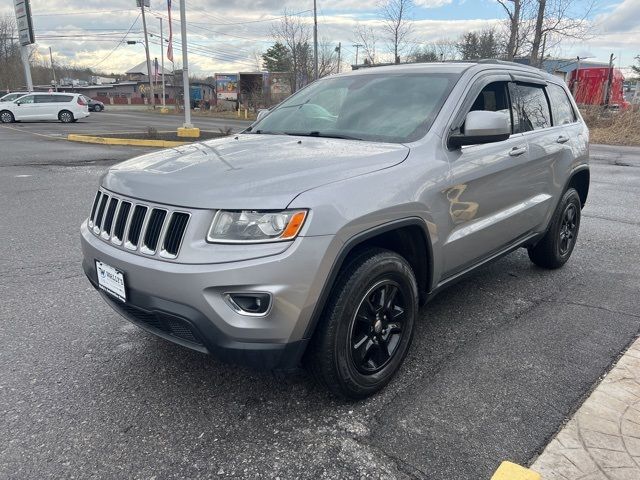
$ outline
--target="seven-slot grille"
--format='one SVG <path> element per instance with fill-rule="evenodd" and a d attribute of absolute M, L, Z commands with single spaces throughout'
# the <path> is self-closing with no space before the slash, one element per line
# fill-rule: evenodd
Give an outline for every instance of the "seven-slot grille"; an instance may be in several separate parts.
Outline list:
<path fill-rule="evenodd" d="M 189 218 L 188 213 L 140 204 L 103 191 L 99 189 L 94 200 L 89 219 L 89 227 L 92 232 L 104 240 L 132 251 L 138 251 L 147 255 L 153 255 L 157 254 L 161 257 L 171 259 L 177 257 L 185 233 Z"/>

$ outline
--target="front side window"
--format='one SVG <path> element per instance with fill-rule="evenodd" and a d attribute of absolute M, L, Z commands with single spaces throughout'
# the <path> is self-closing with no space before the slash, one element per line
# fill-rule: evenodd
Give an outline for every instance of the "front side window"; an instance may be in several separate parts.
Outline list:
<path fill-rule="evenodd" d="M 508 82 L 493 82 L 484 87 L 476 98 L 469 111 L 483 111 L 501 112 L 510 117 L 508 90 Z"/>
<path fill-rule="evenodd" d="M 34 95 L 29 95 L 20 98 L 15 102 L 19 102 L 21 104 L 33 104 L 34 102 Z"/>
<path fill-rule="evenodd" d="M 563 88 L 554 84 L 549 84 L 547 88 L 552 109 L 553 121 L 553 125 L 561 125 L 573 123 L 577 120 L 575 113 L 567 94 Z"/>
<path fill-rule="evenodd" d="M 514 129 L 514 133 L 521 133 L 551 127 L 551 116 L 546 95 L 542 86 L 523 84 L 518 84 L 510 83 L 510 89 Z"/>
<path fill-rule="evenodd" d="M 426 135 L 459 75 L 438 73 L 402 74 L 367 74 L 330 78 L 318 81 L 289 98 L 262 120 L 252 127 L 252 133 L 302 135 L 348 138 L 371 141 L 400 143 L 414 141 Z"/>

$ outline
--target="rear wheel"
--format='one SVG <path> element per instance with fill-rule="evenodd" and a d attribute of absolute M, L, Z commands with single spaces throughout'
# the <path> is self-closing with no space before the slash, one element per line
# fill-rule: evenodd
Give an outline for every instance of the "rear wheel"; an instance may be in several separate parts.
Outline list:
<path fill-rule="evenodd" d="M 98 112 L 102 111 L 103 107 L 100 105 L 95 105 L 94 108 L 94 112 Z"/>
<path fill-rule="evenodd" d="M 370 249 L 355 257 L 340 274 L 328 303 L 323 321 L 313 338 L 307 357 L 309 366 L 316 378 L 335 394 L 347 398 L 364 398 L 382 389 L 391 379 L 402 363 L 410 345 L 418 306 L 417 284 L 411 268 L 404 258 L 393 252 L 380 249 Z"/>
<path fill-rule="evenodd" d="M 13 115 L 10 111 L 5 110 L 0 112 L 0 121 L 3 123 L 12 123 L 16 120 L 15 119 Z"/>
<path fill-rule="evenodd" d="M 72 113 L 70 111 L 64 110 L 60 112 L 58 116 L 59 120 L 63 123 L 70 123 L 74 121 L 74 117 Z"/>
<path fill-rule="evenodd" d="M 576 243 L 580 225 L 581 213 L 581 203 L 579 195 L 575 189 L 569 188 L 564 194 L 553 215 L 548 230 L 543 238 L 534 246 L 528 249 L 529 257 L 533 263 L 541 267 L 551 269 L 559 268 L 565 264 L 571 255 Z"/>

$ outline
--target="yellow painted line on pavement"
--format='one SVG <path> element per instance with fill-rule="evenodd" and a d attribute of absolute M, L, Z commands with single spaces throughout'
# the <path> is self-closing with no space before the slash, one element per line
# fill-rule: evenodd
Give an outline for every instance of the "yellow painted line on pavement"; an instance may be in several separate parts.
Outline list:
<path fill-rule="evenodd" d="M 189 142 L 171 141 L 161 140 L 139 139 L 113 138 L 74 134 L 69 134 L 66 140 L 77 142 L 97 144 L 108 145 L 133 146 L 154 147 L 166 148 L 184 145 Z"/>
<path fill-rule="evenodd" d="M 503 461 L 491 478 L 491 480 L 543 480 L 540 474 L 529 469 L 508 461 Z"/>

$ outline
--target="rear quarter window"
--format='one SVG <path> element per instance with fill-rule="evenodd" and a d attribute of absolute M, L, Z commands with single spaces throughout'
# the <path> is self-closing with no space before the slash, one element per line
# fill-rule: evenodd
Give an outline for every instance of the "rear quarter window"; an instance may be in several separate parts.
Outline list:
<path fill-rule="evenodd" d="M 548 84 L 547 91 L 551 105 L 552 116 L 554 125 L 560 125 L 569 124 L 575 122 L 577 119 L 574 109 L 564 88 L 554 84 Z"/>
<path fill-rule="evenodd" d="M 73 96 L 69 95 L 67 96 L 61 95 L 57 95 L 54 97 L 54 101 L 57 103 L 65 103 L 69 102 L 73 100 Z"/>

